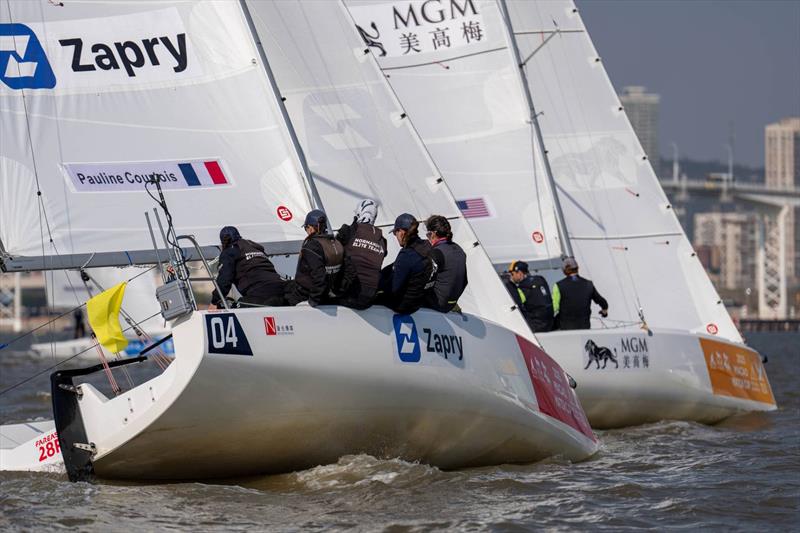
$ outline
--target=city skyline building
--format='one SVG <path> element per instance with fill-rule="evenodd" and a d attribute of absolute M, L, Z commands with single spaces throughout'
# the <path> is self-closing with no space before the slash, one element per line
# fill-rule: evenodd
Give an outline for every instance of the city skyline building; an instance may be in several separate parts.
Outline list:
<path fill-rule="evenodd" d="M 693 243 L 697 250 L 698 256 L 718 289 L 738 290 L 753 286 L 755 282 L 756 266 L 755 262 L 756 238 L 756 213 L 718 212 L 695 213 L 694 220 L 694 236 Z"/>
<path fill-rule="evenodd" d="M 767 187 L 785 188 L 800 187 L 800 117 L 787 117 L 765 127 L 765 183 Z M 786 236 L 787 278 L 790 285 L 797 284 L 800 260 L 800 209 L 795 208 L 789 210 L 786 221 Z"/>
<path fill-rule="evenodd" d="M 660 105 L 660 94 L 646 93 L 646 86 L 626 86 L 619 97 L 636 134 L 644 150 L 654 169 L 659 170 L 660 156 L 658 137 L 659 109 Z"/>

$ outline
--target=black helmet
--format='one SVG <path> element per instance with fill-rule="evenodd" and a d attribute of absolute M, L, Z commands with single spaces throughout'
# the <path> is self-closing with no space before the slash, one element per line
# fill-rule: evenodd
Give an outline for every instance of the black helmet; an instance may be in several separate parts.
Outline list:
<path fill-rule="evenodd" d="M 319 231 L 324 231 L 327 226 L 327 217 L 323 210 L 317 209 L 312 210 L 306 215 L 303 227 L 311 226 L 319 229 Z"/>
<path fill-rule="evenodd" d="M 224 248 L 236 242 L 241 238 L 237 228 L 232 226 L 226 226 L 221 229 L 219 234 L 220 242 Z"/>
<path fill-rule="evenodd" d="M 399 230 L 406 230 L 410 229 L 415 222 L 417 222 L 416 218 L 412 215 L 408 213 L 403 213 L 396 218 L 394 226 L 391 233 L 395 233 Z"/>

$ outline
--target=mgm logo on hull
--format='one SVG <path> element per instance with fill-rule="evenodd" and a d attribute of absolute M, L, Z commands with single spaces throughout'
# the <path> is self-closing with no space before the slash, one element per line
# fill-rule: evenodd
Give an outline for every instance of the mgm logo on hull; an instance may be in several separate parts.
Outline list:
<path fill-rule="evenodd" d="M 613 343 L 608 346 L 601 346 L 591 339 L 587 340 L 584 345 L 584 359 L 585 363 L 584 370 L 592 369 L 601 371 L 606 370 L 616 371 L 629 370 L 650 370 L 650 356 L 646 338 L 637 336 L 615 338 Z"/>

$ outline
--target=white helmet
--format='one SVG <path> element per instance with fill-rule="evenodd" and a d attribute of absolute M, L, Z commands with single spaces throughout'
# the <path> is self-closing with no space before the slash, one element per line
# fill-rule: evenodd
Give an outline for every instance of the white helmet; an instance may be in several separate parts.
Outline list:
<path fill-rule="evenodd" d="M 377 218 L 377 206 L 376 202 L 370 199 L 365 199 L 359 202 L 359 203 L 354 211 L 355 218 L 358 223 L 374 224 Z"/>

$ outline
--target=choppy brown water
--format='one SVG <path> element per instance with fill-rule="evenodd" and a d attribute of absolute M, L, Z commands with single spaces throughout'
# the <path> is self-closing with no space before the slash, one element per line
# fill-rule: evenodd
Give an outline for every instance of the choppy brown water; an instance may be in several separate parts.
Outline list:
<path fill-rule="evenodd" d="M 503 466 L 447 472 L 419 464 L 361 456 L 344 457 L 336 464 L 285 475 L 254 478 L 229 482 L 140 485 L 70 483 L 61 475 L 0 473 L 0 530 L 80 529 L 90 531 L 125 530 L 287 530 L 312 529 L 409 530 L 448 529 L 483 530 L 523 530 L 539 528 L 558 530 L 664 528 L 728 530 L 799 530 L 800 522 L 800 335 L 751 335 L 750 343 L 771 358 L 767 368 L 780 408 L 776 413 L 743 415 L 713 427 L 684 422 L 666 422 L 600 433 L 605 448 L 593 459 L 576 465 L 557 459 L 524 466 Z M 37 392 L 49 388 L 46 375 L 0 398 L 0 424 L 49 415 L 49 394 Z M 5 355 L 0 361 L 0 390 L 52 363 Z"/>

